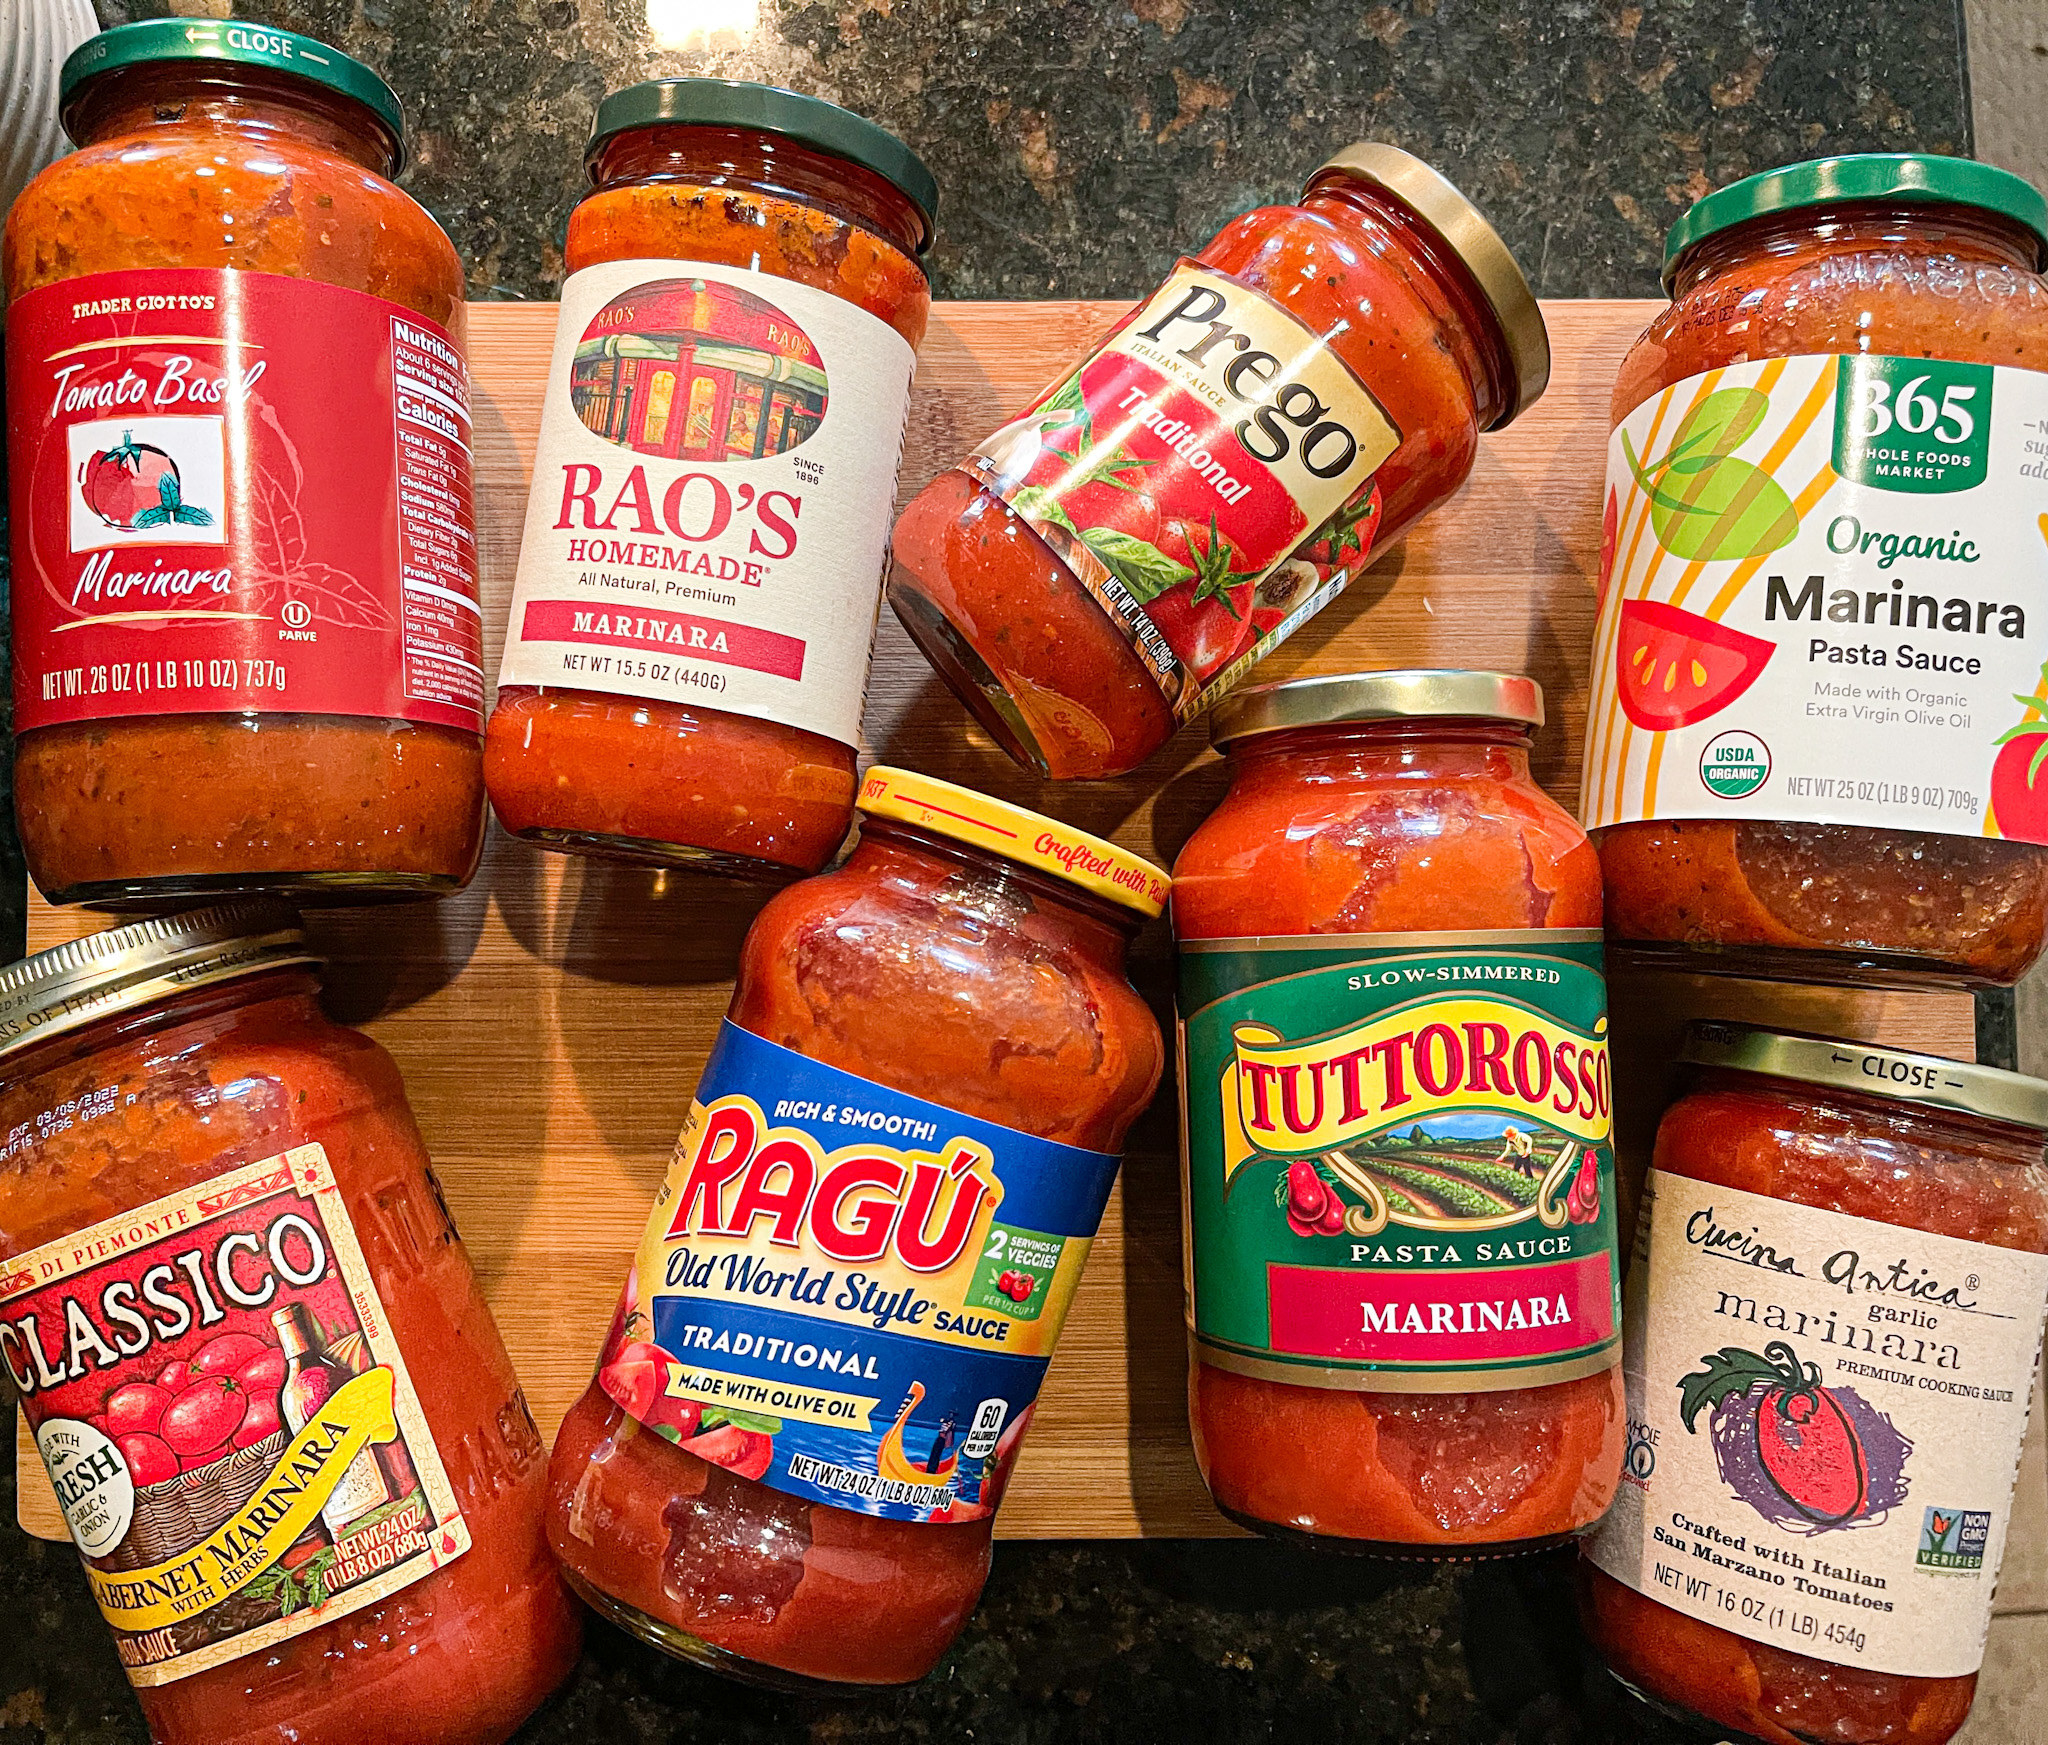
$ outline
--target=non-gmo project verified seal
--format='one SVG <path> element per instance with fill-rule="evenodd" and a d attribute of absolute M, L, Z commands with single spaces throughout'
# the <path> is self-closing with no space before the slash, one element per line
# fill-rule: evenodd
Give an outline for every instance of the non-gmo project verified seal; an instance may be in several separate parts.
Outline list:
<path fill-rule="evenodd" d="M 1926 1508 L 1916 1560 L 1920 1568 L 1973 1572 L 1983 1567 L 1992 1517 L 1990 1512 L 1933 1507 Z"/>
<path fill-rule="evenodd" d="M 1720 735 L 1708 744 L 1702 753 L 1699 771 L 1701 782 L 1716 797 L 1730 800 L 1747 798 L 1762 787 L 1770 775 L 1772 760 L 1767 744 L 1755 735 L 1742 731 L 1730 731 Z"/>

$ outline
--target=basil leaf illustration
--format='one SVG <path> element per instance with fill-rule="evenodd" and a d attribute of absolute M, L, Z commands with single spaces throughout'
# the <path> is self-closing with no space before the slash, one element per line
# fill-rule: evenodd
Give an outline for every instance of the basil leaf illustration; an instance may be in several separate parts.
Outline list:
<path fill-rule="evenodd" d="M 1651 519 L 1659 543 L 1673 555 L 1686 560 L 1730 560 L 1762 555 L 1787 544 L 1798 532 L 1798 516 L 1787 494 L 1768 473 L 1746 461 L 1726 458 L 1679 481 L 1668 477 L 1654 485 L 1639 479 L 1651 500 Z"/>
<path fill-rule="evenodd" d="M 1039 486 L 1026 486 L 1019 489 L 1011 500 L 1012 507 L 1024 516 L 1060 526 L 1070 533 L 1078 532 L 1054 491 Z"/>
<path fill-rule="evenodd" d="M 1666 457 L 1675 465 L 1680 457 L 1695 466 L 1706 457 L 1730 456 L 1759 427 L 1768 410 L 1769 396 L 1756 388 L 1742 387 L 1721 390 L 1707 396 L 1681 423 Z"/>
<path fill-rule="evenodd" d="M 1145 604 L 1192 578 L 1194 571 L 1172 559 L 1149 542 L 1109 527 L 1092 527 L 1081 531 L 1080 538 L 1141 605 Z"/>

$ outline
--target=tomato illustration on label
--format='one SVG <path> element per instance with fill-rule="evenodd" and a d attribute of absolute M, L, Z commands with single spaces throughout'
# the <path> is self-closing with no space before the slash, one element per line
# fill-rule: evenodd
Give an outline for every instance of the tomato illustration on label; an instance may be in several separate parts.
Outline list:
<path fill-rule="evenodd" d="M 182 477 L 177 464 L 163 448 L 135 441 L 132 432 L 124 432 L 121 443 L 91 455 L 81 467 L 80 488 L 89 507 L 106 525 L 126 531 L 170 524 L 212 526 L 213 513 L 182 500 Z"/>
<path fill-rule="evenodd" d="M 1617 665 L 1619 698 L 1624 711 L 1634 725 L 1653 732 L 1683 728 L 1713 715 L 1740 698 L 1762 673 L 1778 645 L 1657 600 L 1630 599 L 1622 603 Z"/>
<path fill-rule="evenodd" d="M 1990 812 L 1998 833 L 2007 839 L 2048 843 L 2048 699 L 2015 693 L 2014 698 L 2026 712 L 2020 722 L 2002 733 L 1995 742 L 1998 748 L 1992 770 Z M 2048 680 L 2048 666 L 2044 666 L 2043 677 Z"/>

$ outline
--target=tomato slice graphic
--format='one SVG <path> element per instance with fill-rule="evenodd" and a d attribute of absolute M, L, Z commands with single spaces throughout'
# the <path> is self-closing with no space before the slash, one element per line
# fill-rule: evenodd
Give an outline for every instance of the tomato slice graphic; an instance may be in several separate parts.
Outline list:
<path fill-rule="evenodd" d="M 1621 607 L 1617 664 L 1621 705 L 1632 723 L 1649 731 L 1683 728 L 1715 714 L 1743 695 L 1761 674 L 1777 645 L 1668 604 L 1643 600 L 1627 600 Z"/>

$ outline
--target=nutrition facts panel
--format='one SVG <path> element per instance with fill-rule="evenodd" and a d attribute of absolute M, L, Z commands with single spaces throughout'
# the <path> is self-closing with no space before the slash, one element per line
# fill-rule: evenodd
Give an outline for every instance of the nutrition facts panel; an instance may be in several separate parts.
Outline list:
<path fill-rule="evenodd" d="M 470 459 L 471 432 L 466 371 L 459 352 L 434 330 L 394 316 L 391 320 L 398 519 L 406 693 L 411 699 L 482 711 L 481 616 L 476 599 L 476 562 Z"/>

